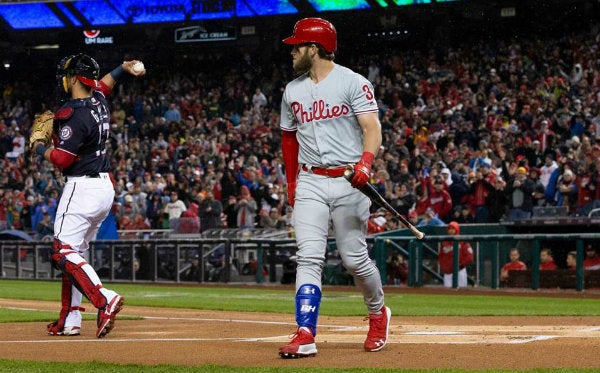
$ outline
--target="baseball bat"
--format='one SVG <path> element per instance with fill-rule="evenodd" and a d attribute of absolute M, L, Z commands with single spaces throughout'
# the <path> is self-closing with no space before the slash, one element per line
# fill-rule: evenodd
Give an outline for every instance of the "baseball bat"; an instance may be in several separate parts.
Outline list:
<path fill-rule="evenodd" d="M 373 185 L 368 182 L 362 187 L 358 189 L 365 195 L 374 203 L 384 208 L 391 213 L 403 223 L 412 233 L 419 240 L 423 238 L 425 234 L 419 230 L 412 224 L 405 217 L 395 210 L 375 188 Z M 347 181 L 351 181 L 354 175 L 354 170 L 349 167 L 344 172 L 344 177 Z"/>

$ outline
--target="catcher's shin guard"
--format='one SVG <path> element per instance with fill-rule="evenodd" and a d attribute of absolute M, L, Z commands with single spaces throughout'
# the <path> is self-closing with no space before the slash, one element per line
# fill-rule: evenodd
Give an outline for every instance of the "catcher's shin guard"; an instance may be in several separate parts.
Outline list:
<path fill-rule="evenodd" d="M 101 282 L 95 271 L 78 252 L 74 251 L 71 246 L 55 239 L 54 244 L 54 249 L 51 257 L 53 263 L 57 265 L 64 273 L 70 277 L 73 283 L 86 297 L 96 308 L 101 309 L 105 307 L 107 303 L 107 297 L 102 293 L 103 287 Z"/>
<path fill-rule="evenodd" d="M 295 304 L 296 306 L 296 321 L 299 327 L 310 327 L 313 336 L 316 336 L 317 323 L 321 299 L 321 291 L 316 285 L 310 284 L 304 284 L 299 287 L 296 294 Z"/>
<path fill-rule="evenodd" d="M 47 325 L 47 331 L 49 335 L 66 335 L 65 330 L 65 325 L 67 324 L 67 319 L 71 324 L 78 322 L 79 325 L 71 325 L 68 335 L 74 335 L 79 334 L 81 320 L 69 320 L 68 319 L 71 313 L 73 313 L 72 318 L 75 318 L 74 314 L 76 311 L 79 318 L 80 318 L 78 311 L 85 311 L 85 308 L 80 307 L 81 301 L 81 293 L 75 289 L 69 276 L 63 273 L 62 279 L 61 300 L 61 309 L 58 320 L 55 321 Z"/>

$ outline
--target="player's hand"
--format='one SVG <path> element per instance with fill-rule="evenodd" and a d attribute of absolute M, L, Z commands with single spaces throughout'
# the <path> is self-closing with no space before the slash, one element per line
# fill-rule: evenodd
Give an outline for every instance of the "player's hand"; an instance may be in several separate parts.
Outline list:
<path fill-rule="evenodd" d="M 351 185 L 355 188 L 361 188 L 369 182 L 371 170 L 371 165 L 374 158 L 374 154 L 369 152 L 364 152 L 361 158 L 354 166 L 354 175 L 351 181 Z"/>
<path fill-rule="evenodd" d="M 288 193 L 287 192 L 288 198 L 288 202 L 293 208 L 294 206 L 295 200 L 295 196 L 296 182 L 291 182 L 293 183 L 288 183 L 287 189 Z"/>

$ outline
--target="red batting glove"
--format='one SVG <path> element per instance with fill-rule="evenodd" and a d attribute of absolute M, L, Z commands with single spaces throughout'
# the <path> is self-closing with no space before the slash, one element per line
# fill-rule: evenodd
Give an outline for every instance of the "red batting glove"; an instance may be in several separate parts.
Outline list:
<path fill-rule="evenodd" d="M 295 196 L 296 182 L 292 182 L 294 183 L 288 183 L 287 192 L 288 190 L 288 202 L 293 208 L 294 206 L 295 200 Z"/>
<path fill-rule="evenodd" d="M 354 175 L 351 181 L 351 185 L 355 188 L 359 188 L 359 189 L 369 182 L 371 170 L 371 166 L 373 162 L 374 158 L 374 154 L 370 152 L 363 152 L 361 159 L 354 165 Z"/>

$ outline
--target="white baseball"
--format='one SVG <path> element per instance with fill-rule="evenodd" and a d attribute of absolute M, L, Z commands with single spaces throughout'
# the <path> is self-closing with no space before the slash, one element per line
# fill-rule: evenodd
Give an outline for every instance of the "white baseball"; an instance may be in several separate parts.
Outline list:
<path fill-rule="evenodd" d="M 132 67 L 132 70 L 136 73 L 138 73 L 144 71 L 145 69 L 143 62 L 139 61 L 140 62 L 136 62 Z"/>

